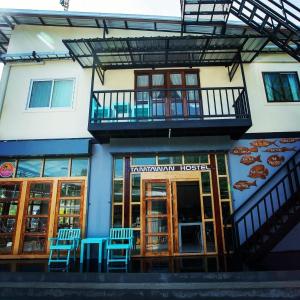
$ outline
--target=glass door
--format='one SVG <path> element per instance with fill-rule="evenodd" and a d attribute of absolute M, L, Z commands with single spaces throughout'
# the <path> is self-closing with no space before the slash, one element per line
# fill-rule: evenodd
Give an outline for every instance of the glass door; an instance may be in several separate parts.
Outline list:
<path fill-rule="evenodd" d="M 23 236 L 22 253 L 46 253 L 48 234 L 48 228 L 51 197 L 52 195 L 52 182 L 30 182 L 27 194 L 24 214 L 23 227 Z"/>
<path fill-rule="evenodd" d="M 149 256 L 160 255 L 169 255 L 172 248 L 171 244 L 172 242 L 172 230 L 170 222 L 170 218 L 171 214 L 170 209 L 170 188 L 168 180 L 145 180 L 143 183 L 142 223 L 143 241 L 143 255 Z"/>

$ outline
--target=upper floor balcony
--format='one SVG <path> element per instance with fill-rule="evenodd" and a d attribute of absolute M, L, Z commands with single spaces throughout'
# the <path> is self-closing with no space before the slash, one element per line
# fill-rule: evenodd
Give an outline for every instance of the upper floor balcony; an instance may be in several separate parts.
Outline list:
<path fill-rule="evenodd" d="M 164 88 L 144 89 L 126 90 L 94 91 L 91 103 L 89 122 L 89 131 L 95 138 L 101 142 L 108 142 L 110 138 L 135 137 L 163 137 L 211 135 L 225 135 L 238 136 L 244 133 L 252 125 L 247 94 L 244 87 L 192 88 Z"/>

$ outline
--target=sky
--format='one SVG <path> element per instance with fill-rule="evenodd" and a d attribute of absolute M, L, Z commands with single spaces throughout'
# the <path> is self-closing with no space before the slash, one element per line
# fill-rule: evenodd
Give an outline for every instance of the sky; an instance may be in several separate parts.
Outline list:
<path fill-rule="evenodd" d="M 180 16 L 180 0 L 70 0 L 69 11 L 85 11 L 107 13 L 141 14 L 146 15 Z M 59 4 L 59 0 L 0 0 L 0 8 L 28 9 L 45 10 L 54 10 L 63 11 L 63 7 Z M 0 64 L 0 77 L 2 72 L 2 64 Z"/>
<path fill-rule="evenodd" d="M 173 16 L 180 16 L 180 0 L 70 0 L 70 4 L 69 11 L 87 11 L 107 13 L 119 13 L 160 15 Z M 28 9 L 51 10 L 58 10 L 62 11 L 63 9 L 58 0 L 0 0 L 0 8 L 11 8 Z"/>

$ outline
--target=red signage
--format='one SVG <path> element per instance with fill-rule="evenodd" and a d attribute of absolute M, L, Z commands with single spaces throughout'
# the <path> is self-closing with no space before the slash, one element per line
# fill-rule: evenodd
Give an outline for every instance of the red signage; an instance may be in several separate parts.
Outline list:
<path fill-rule="evenodd" d="M 4 178 L 8 178 L 13 176 L 14 170 L 14 165 L 12 163 L 8 162 L 5 162 L 0 165 L 0 177 Z"/>

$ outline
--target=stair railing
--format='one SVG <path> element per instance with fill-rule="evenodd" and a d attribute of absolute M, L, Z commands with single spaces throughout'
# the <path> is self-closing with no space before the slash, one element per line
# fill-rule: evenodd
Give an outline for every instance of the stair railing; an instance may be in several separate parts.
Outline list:
<path fill-rule="evenodd" d="M 227 227 L 227 232 L 225 227 L 226 246 L 228 250 L 236 250 L 263 226 L 282 206 L 288 202 L 295 193 L 300 191 L 300 150 L 299 150 L 284 164 L 252 195 L 225 221 L 225 224 L 231 224 L 233 227 Z M 228 229 L 233 228 L 229 231 Z"/>

